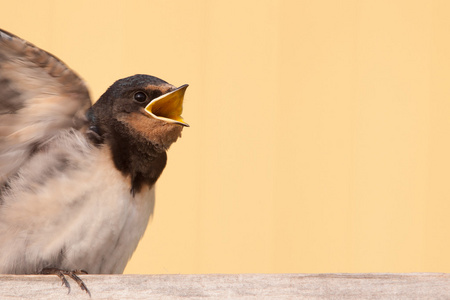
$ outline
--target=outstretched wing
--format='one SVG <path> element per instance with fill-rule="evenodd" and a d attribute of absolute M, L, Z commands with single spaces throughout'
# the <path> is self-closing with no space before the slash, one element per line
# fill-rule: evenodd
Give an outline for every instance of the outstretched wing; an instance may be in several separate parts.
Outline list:
<path fill-rule="evenodd" d="M 15 173 L 30 156 L 36 147 L 47 141 L 61 129 L 82 126 L 85 111 L 91 106 L 89 93 L 82 79 L 57 58 L 51 54 L 21 39 L 14 35 L 0 29 L 0 187 L 7 178 Z"/>

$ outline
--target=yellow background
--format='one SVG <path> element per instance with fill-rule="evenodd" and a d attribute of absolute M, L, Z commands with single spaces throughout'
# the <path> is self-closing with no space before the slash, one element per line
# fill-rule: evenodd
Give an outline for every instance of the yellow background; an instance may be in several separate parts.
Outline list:
<path fill-rule="evenodd" d="M 0 0 L 0 27 L 28 40 L 61 58 L 89 83 L 94 101 L 116 79 L 139 73 L 156 75 L 175 85 L 190 84 L 186 97 L 184 115 L 191 127 L 184 130 L 183 137 L 169 150 L 169 162 L 157 186 L 157 199 L 154 217 L 137 251 L 126 269 L 126 273 L 351 272 L 450 272 L 450 1 L 375 0 L 371 1 L 180 0 L 124 1 L 6 1 Z"/>

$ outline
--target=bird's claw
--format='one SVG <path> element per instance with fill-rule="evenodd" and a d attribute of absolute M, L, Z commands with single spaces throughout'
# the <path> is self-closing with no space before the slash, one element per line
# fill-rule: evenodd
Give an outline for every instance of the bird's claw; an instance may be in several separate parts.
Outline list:
<path fill-rule="evenodd" d="M 77 275 L 84 274 L 88 274 L 86 271 L 82 270 L 77 270 L 69 271 L 56 268 L 45 268 L 39 273 L 47 275 L 53 274 L 58 276 L 61 280 L 63 285 L 68 288 L 68 294 L 70 294 L 71 288 L 69 283 L 65 276 L 65 275 L 70 277 L 71 278 L 78 284 L 80 288 L 84 291 L 91 297 L 91 294 L 89 290 L 83 281 Z"/>

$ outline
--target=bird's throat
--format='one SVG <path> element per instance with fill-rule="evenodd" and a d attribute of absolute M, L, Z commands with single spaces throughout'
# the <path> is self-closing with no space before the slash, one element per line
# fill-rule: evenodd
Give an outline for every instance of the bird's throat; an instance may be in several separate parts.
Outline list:
<path fill-rule="evenodd" d="M 113 128 L 112 134 L 115 138 L 106 139 L 106 145 L 110 148 L 115 167 L 125 176 L 130 178 L 130 191 L 134 194 L 139 193 L 144 185 L 153 186 L 161 174 L 167 162 L 167 156 L 165 150 L 160 148 L 141 135 L 135 132 L 131 132 L 124 124 L 117 122 Z"/>

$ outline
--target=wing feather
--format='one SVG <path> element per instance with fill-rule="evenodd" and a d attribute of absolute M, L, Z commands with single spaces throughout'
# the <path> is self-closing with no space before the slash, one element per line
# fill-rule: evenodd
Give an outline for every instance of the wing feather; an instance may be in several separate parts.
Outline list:
<path fill-rule="evenodd" d="M 69 128 L 80 128 L 83 123 L 85 111 L 90 107 L 91 102 L 88 90 L 83 80 L 60 60 L 51 54 L 16 36 L 0 29 L 0 186 L 6 181 L 8 177 L 14 174 L 40 144 L 44 143 L 61 130 Z"/>

